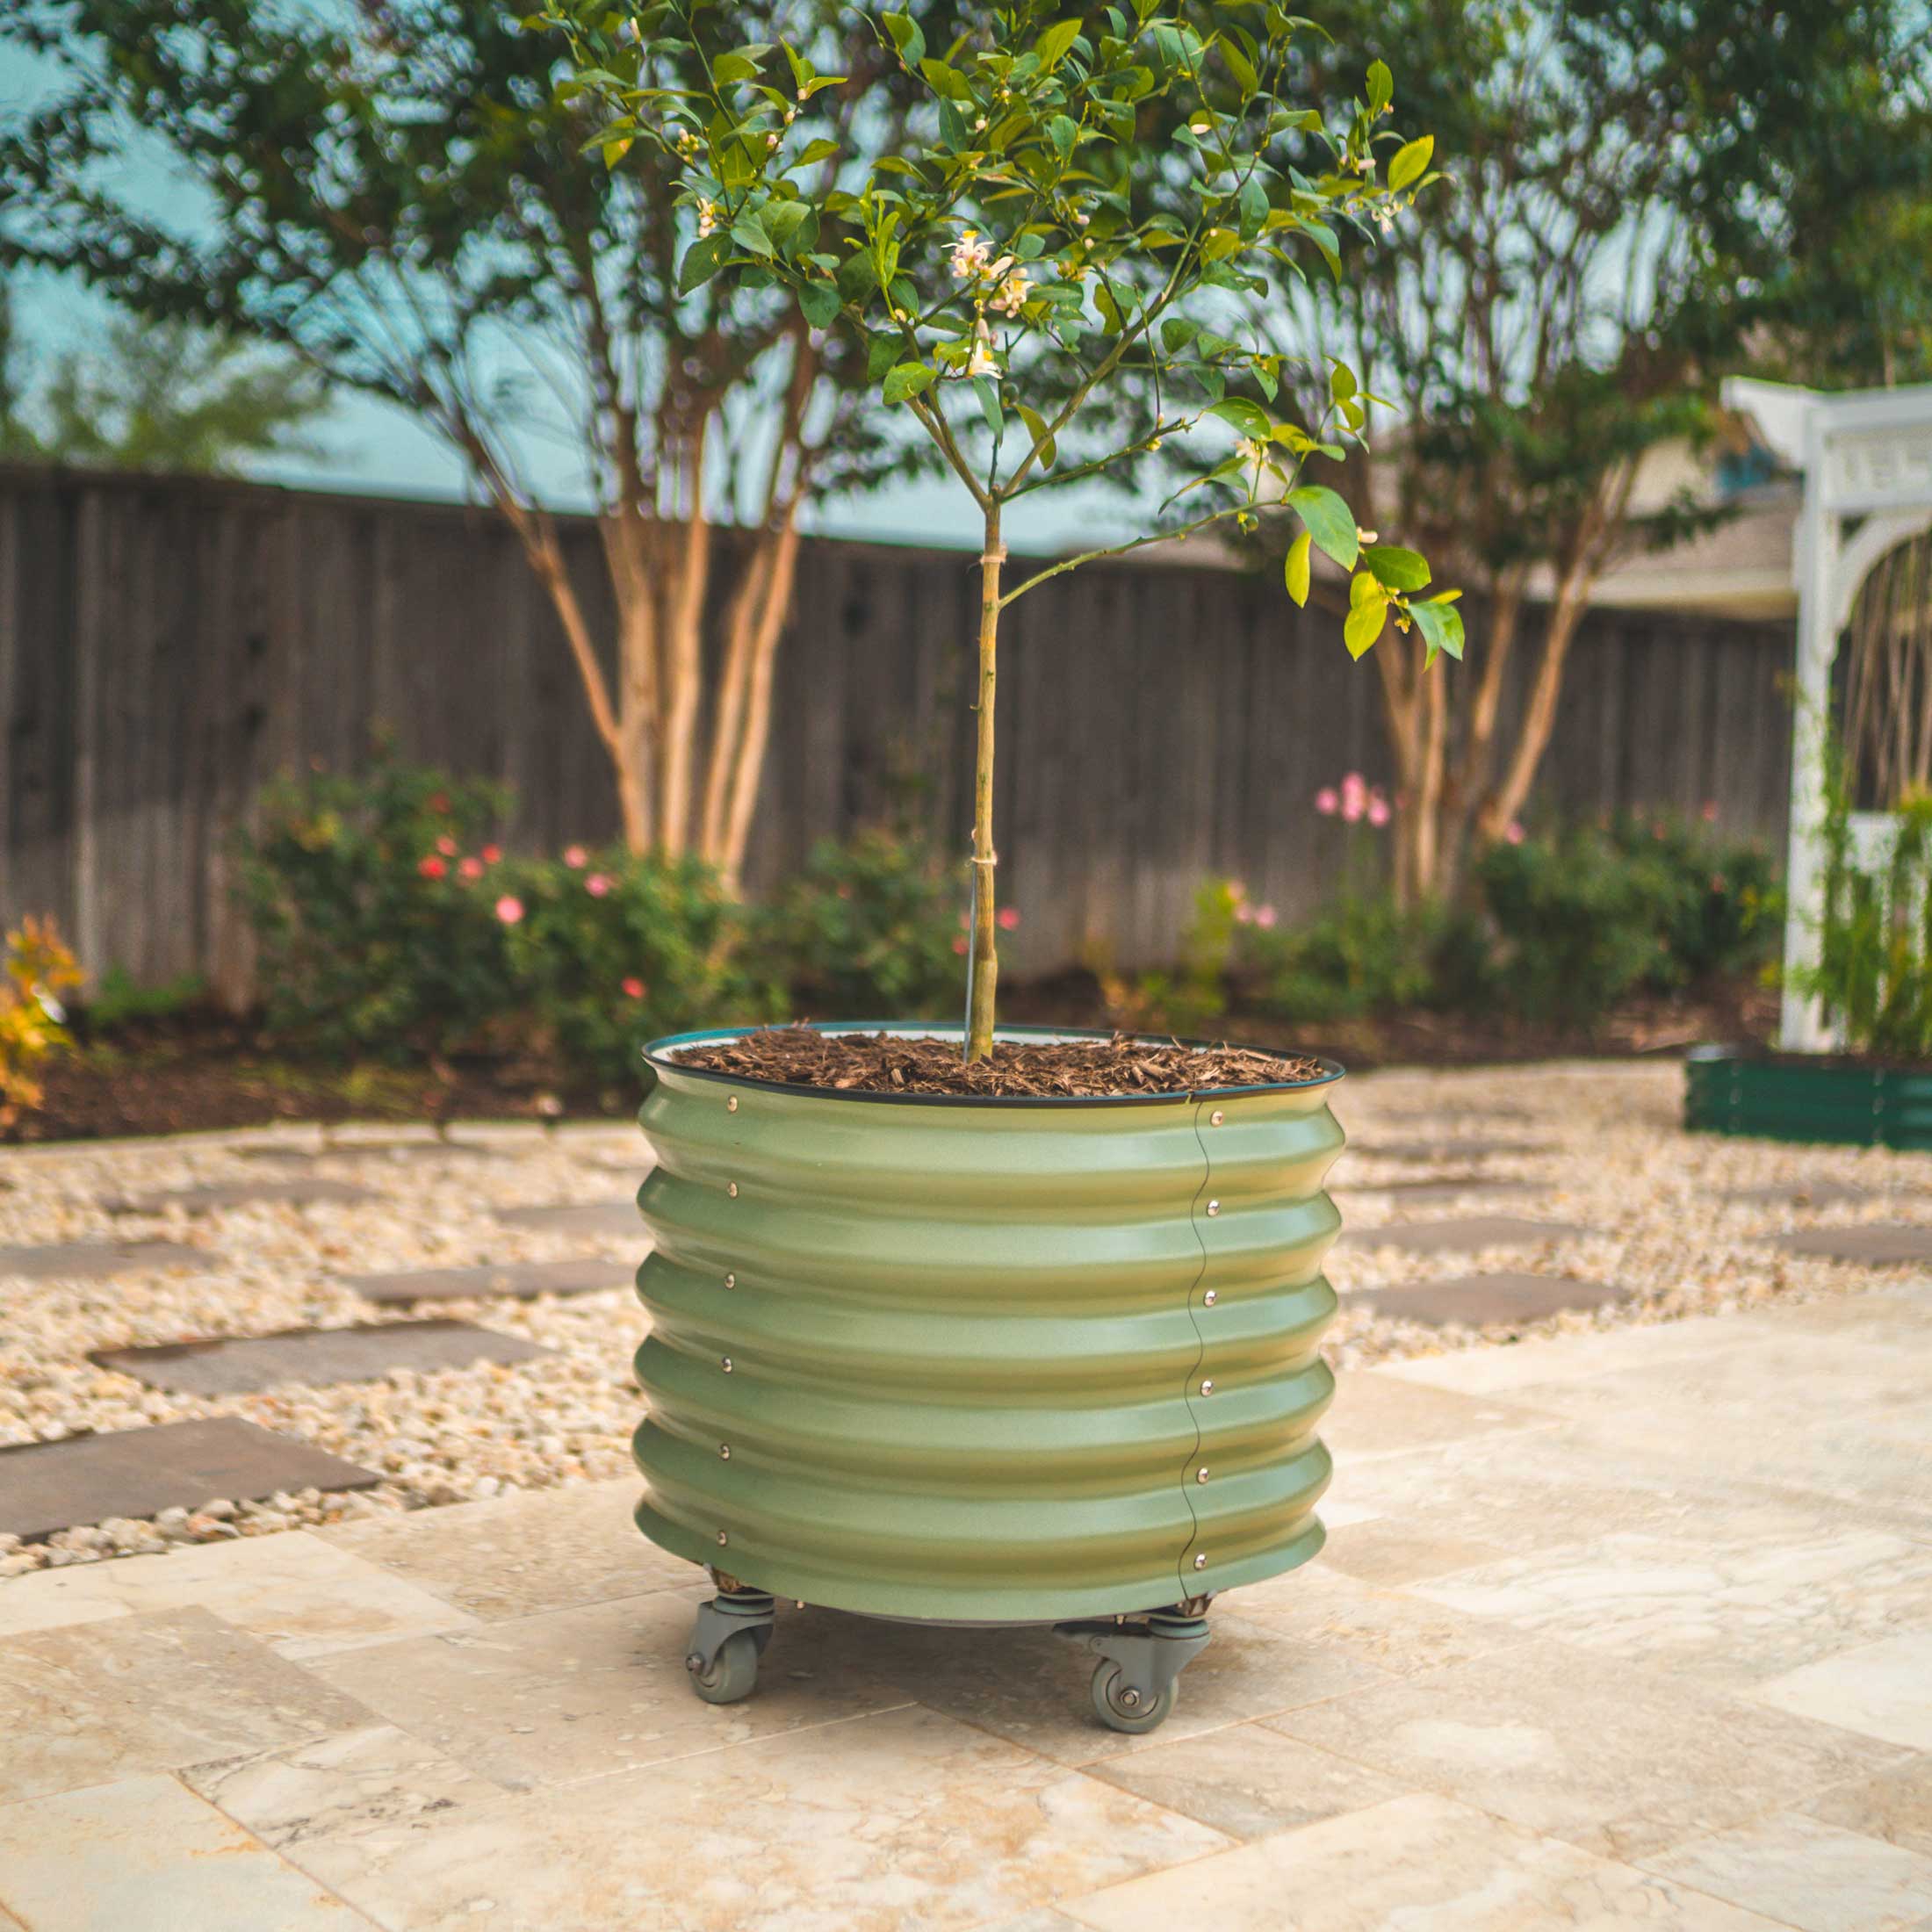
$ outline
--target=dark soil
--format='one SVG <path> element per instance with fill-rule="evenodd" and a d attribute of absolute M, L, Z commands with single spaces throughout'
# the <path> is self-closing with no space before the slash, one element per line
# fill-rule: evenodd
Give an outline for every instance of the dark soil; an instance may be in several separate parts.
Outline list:
<path fill-rule="evenodd" d="M 1111 1041 L 996 1042 L 989 1057 L 968 1065 L 956 1044 L 936 1039 L 826 1034 L 796 1026 L 762 1029 L 717 1045 L 687 1049 L 675 1056 L 678 1064 L 821 1090 L 912 1095 L 991 1096 L 1040 1099 L 1119 1097 L 1306 1082 L 1323 1077 L 1323 1066 L 1306 1056 L 1287 1057 L 1222 1045 L 1193 1048 L 1116 1036 Z"/>
<path fill-rule="evenodd" d="M 47 1065 L 45 1105 L 0 1134 L 0 1142 L 52 1141 L 233 1128 L 292 1120 L 431 1121 L 477 1119 L 626 1118 L 642 1099 L 643 1080 L 616 1079 L 597 1087 L 568 1082 L 544 1063 L 485 1060 L 412 1069 L 300 1060 L 272 1049 L 251 1023 L 205 1009 L 123 1028 Z M 1506 1013 L 1481 1015 L 1410 1011 L 1385 1016 L 1293 1025 L 1235 1010 L 1215 1025 L 1215 1033 L 1287 1056 L 1317 1051 L 1359 1072 L 1389 1064 L 1455 1066 L 1567 1057 L 1674 1055 L 1697 1042 L 1727 1042 L 1750 1049 L 1776 1032 L 1777 996 L 1743 983 L 1682 997 L 1645 998 L 1622 1006 L 1591 1033 L 1530 1025 Z M 1011 1022 L 1091 1027 L 1114 1023 L 1091 975 L 1002 988 L 1002 1019 Z"/>

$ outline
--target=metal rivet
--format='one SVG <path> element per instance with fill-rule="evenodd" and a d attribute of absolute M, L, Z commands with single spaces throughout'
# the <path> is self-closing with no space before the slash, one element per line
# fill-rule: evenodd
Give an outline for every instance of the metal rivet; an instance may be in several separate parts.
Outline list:
<path fill-rule="evenodd" d="M 717 1542 L 721 1546 L 728 1546 L 728 1537 L 726 1532 L 720 1530 L 717 1534 Z"/>
<path fill-rule="evenodd" d="M 1208 1481 L 1209 1474 L 1208 1467 L 1202 1467 L 1197 1469 L 1195 1480 L 1199 1483 L 1204 1484 Z"/>
<path fill-rule="evenodd" d="M 1218 1200 L 1210 1200 L 1207 1206 L 1207 1213 L 1212 1217 L 1219 1215 L 1221 1205 Z"/>
<path fill-rule="evenodd" d="M 1193 1568 L 1198 1571 L 1205 1568 L 1208 1560 L 1205 1553 L 1196 1554 L 1193 1561 Z"/>
<path fill-rule="evenodd" d="M 726 1104 L 728 1112 L 738 1112 L 739 1103 L 738 1098 L 734 1095 L 728 1098 Z"/>
<path fill-rule="evenodd" d="M 731 1459 L 732 1451 L 728 1443 L 721 1443 L 719 1446 L 719 1453 L 722 1460 L 727 1460 Z"/>
<path fill-rule="evenodd" d="M 733 1366 L 732 1359 L 727 1356 L 721 1359 L 721 1366 L 724 1373 L 732 1373 Z"/>
<path fill-rule="evenodd" d="M 1214 1306 L 1218 1299 L 1218 1292 L 1213 1289 L 1209 1289 L 1204 1292 L 1203 1301 L 1205 1306 Z"/>
<path fill-rule="evenodd" d="M 736 1282 L 736 1277 L 735 1272 L 727 1272 L 724 1278 L 724 1285 L 727 1289 L 735 1287 Z"/>
<path fill-rule="evenodd" d="M 1142 1700 L 1140 1691 L 1131 1687 L 1127 1687 L 1121 1692 L 1121 1702 L 1123 1707 L 1131 1710 L 1138 1708 Z"/>
<path fill-rule="evenodd" d="M 1220 1110 L 1215 1110 L 1210 1116 L 1210 1124 L 1215 1127 L 1224 1123 L 1224 1113 Z"/>
<path fill-rule="evenodd" d="M 1214 1391 L 1215 1384 L 1211 1379 L 1206 1379 L 1200 1383 L 1200 1393 L 1204 1395 L 1211 1395 Z"/>
<path fill-rule="evenodd" d="M 728 1195 L 732 1198 L 737 1198 L 739 1191 L 737 1182 L 733 1181 L 728 1184 Z"/>

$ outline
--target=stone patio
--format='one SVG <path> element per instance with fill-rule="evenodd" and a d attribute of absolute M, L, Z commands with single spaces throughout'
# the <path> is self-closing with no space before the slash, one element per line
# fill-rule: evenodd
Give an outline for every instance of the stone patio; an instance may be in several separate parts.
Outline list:
<path fill-rule="evenodd" d="M 750 1702 L 713 1709 L 688 1693 L 680 1658 L 701 1578 L 635 1535 L 627 1479 L 24 1576 L 0 1587 L 0 1927 L 211 1932 L 1337 1932 L 1637 1925 L 1716 1932 L 1872 1932 L 1932 1924 L 1932 1284 L 1906 1279 L 1822 1301 L 1464 1350 L 1345 1374 L 1328 1433 L 1337 1455 L 1328 1552 L 1303 1571 L 1223 1597 L 1167 1727 L 1143 1739 L 1107 1733 L 1088 1714 L 1084 1654 L 1042 1632 L 946 1633 L 787 1608 Z"/>

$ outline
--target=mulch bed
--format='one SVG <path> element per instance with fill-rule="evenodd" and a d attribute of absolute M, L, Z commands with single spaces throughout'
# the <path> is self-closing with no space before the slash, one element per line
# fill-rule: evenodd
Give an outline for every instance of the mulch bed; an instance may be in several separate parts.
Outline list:
<path fill-rule="evenodd" d="M 1117 1097 L 1306 1082 L 1323 1076 L 1318 1062 L 1219 1045 L 1196 1048 L 1116 1036 L 1110 1041 L 995 1042 L 990 1056 L 968 1065 L 953 1042 L 889 1034 L 829 1034 L 802 1027 L 766 1028 L 715 1045 L 685 1049 L 674 1056 L 680 1065 L 816 1089 L 888 1094 L 978 1096 L 1049 1099 Z"/>

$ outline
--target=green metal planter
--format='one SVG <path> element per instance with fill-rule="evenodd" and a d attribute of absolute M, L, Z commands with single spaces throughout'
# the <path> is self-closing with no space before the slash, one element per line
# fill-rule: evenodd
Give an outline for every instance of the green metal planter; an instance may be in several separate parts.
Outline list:
<path fill-rule="evenodd" d="M 1809 1060 L 1798 1056 L 1755 1056 L 1717 1047 L 1693 1049 L 1686 1056 L 1685 1126 L 1690 1129 L 1796 1142 L 1879 1145 L 1903 1150 L 1932 1150 L 1932 1071 L 1863 1063 L 1821 1056 Z"/>
<path fill-rule="evenodd" d="M 653 1327 L 635 1363 L 650 1408 L 633 1444 L 647 1487 L 636 1519 L 653 1542 L 714 1570 L 721 1594 L 701 1612 L 688 1660 L 700 1696 L 726 1702 L 750 1690 L 777 1596 L 877 1617 L 982 1623 L 1054 1622 L 1096 1648 L 1095 1707 L 1118 1728 L 1149 1729 L 1167 1712 L 1179 1667 L 1205 1643 L 1208 1597 L 1307 1561 L 1323 1537 L 1314 1510 L 1330 1467 L 1315 1430 L 1334 1386 L 1316 1348 L 1337 1304 L 1320 1267 L 1340 1222 L 1322 1184 L 1344 1139 L 1327 1104 L 1340 1068 L 1297 1085 L 1101 1099 L 1036 1100 L 841 1093 L 786 1086 L 681 1067 L 678 1050 L 729 1033 L 675 1035 L 646 1049 L 656 1082 L 639 1118 L 658 1159 L 638 1197 L 654 1245 L 638 1279 Z M 957 1038 L 959 1028 L 915 1024 L 886 1030 Z"/>

